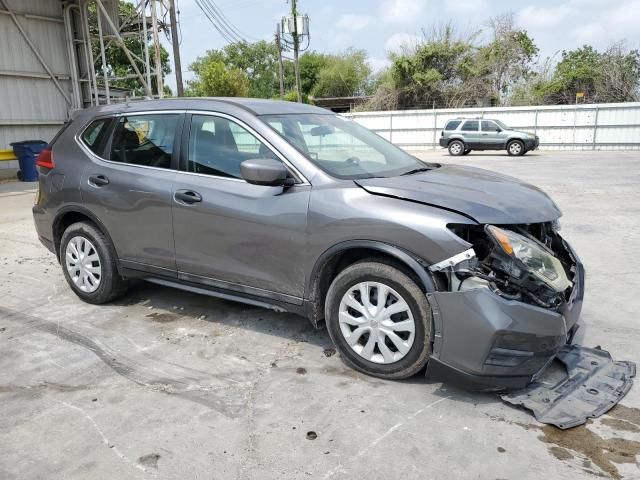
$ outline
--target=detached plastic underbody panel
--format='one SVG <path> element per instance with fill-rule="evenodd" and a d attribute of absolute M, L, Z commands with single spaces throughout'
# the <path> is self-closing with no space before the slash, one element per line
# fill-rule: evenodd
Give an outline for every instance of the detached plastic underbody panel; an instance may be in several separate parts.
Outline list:
<path fill-rule="evenodd" d="M 554 425 L 561 429 L 566 429 L 583 424 L 590 418 L 595 418 L 605 413 L 617 404 L 631 388 L 636 371 L 635 363 L 627 361 L 614 361 L 609 353 L 599 348 L 588 348 L 577 345 L 565 345 L 560 349 L 552 363 L 539 374 L 525 389 L 514 391 L 500 395 L 504 402 L 531 410 L 539 422 Z"/>

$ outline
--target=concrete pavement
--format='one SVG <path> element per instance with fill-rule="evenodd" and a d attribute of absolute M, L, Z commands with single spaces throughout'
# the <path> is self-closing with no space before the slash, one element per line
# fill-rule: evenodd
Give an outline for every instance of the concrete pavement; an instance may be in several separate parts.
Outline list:
<path fill-rule="evenodd" d="M 577 479 L 602 475 L 609 478 L 640 478 L 640 388 L 636 384 L 617 409 L 585 426 L 564 432 L 537 423 L 529 413 L 506 406 L 494 395 L 469 393 L 419 377 L 400 382 L 384 381 L 359 374 L 342 365 L 325 331 L 317 331 L 299 317 L 146 284 L 135 285 L 124 299 L 107 306 L 93 306 L 82 302 L 68 289 L 56 259 L 37 242 L 30 211 L 34 196 L 33 185 L 12 184 L 0 196 L 0 479 L 98 479 L 129 478 L 186 479 L 397 479 L 401 478 L 458 479 Z M 475 153 L 454 161 L 494 169 L 535 184 L 548 191 L 563 210 L 562 230 L 585 262 L 588 278 L 583 318 L 587 325 L 583 344 L 608 349 L 616 359 L 640 362 L 638 315 L 640 308 L 640 258 L 640 157 L 635 152 L 533 152 L 524 157 Z M 431 161 L 452 161 L 442 150 L 419 153 Z"/>

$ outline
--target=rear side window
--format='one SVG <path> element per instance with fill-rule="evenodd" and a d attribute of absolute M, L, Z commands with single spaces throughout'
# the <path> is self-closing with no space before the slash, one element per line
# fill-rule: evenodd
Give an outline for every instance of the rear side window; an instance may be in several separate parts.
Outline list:
<path fill-rule="evenodd" d="M 95 154 L 100 154 L 100 148 L 103 142 L 107 129 L 109 123 L 111 119 L 107 118 L 95 120 L 87 127 L 82 134 L 81 138 L 84 144 L 88 146 Z"/>
<path fill-rule="evenodd" d="M 109 159 L 116 162 L 160 168 L 171 169 L 171 161 L 177 126 L 180 114 L 150 114 L 148 115 L 140 115 L 124 116 L 119 119 L 114 131 L 109 154 Z"/>
<path fill-rule="evenodd" d="M 447 123 L 444 129 L 445 130 L 455 130 L 460 125 L 461 121 L 459 120 L 452 120 Z"/>
<path fill-rule="evenodd" d="M 466 121 L 462 127 L 461 131 L 478 131 L 479 123 L 480 122 L 473 120 L 475 121 Z"/>

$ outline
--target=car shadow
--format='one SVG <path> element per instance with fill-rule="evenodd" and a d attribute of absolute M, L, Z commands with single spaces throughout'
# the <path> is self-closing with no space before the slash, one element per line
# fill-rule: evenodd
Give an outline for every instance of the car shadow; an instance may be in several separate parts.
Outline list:
<path fill-rule="evenodd" d="M 157 285 L 140 281 L 132 284 L 127 295 L 114 302 L 113 305 L 128 306 L 140 305 L 145 307 L 150 311 L 145 316 L 163 323 L 186 318 L 193 318 L 223 326 L 238 327 L 262 334 L 276 336 L 288 340 L 307 343 L 325 351 L 330 355 L 336 355 L 334 346 L 325 328 L 317 329 L 305 318 L 296 314 L 277 312 L 263 308 Z M 488 393 L 468 391 L 449 384 L 427 378 L 424 369 L 411 377 L 403 380 L 388 381 L 401 384 L 431 386 L 433 394 L 477 405 L 494 403 L 499 401 L 494 393 Z"/>
<path fill-rule="evenodd" d="M 258 333 L 280 337 L 290 340 L 309 343 L 325 349 L 334 348 L 326 329 L 316 329 L 308 319 L 294 313 L 280 312 L 260 307 L 158 285 L 141 281 L 132 283 L 126 295 L 113 302 L 112 305 L 129 306 L 139 305 L 146 307 L 149 311 L 146 315 L 150 320 L 165 323 L 188 317 L 224 326 L 232 326 L 254 331 Z"/>

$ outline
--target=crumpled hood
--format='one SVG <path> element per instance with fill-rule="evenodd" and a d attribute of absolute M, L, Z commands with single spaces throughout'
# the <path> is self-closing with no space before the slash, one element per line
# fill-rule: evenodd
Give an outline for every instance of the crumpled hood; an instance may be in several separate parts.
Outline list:
<path fill-rule="evenodd" d="M 456 165 L 445 165 L 426 172 L 388 178 L 355 179 L 356 183 L 370 193 L 398 198 L 456 211 L 469 217 L 482 224 L 518 224 L 548 222 L 561 217 L 561 212 L 549 196 L 538 188 L 512 177 L 478 168 Z"/>

